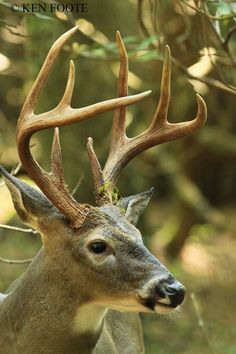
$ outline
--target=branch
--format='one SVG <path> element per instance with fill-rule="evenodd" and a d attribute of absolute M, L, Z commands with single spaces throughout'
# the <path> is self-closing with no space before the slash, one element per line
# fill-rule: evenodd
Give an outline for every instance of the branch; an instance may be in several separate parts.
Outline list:
<path fill-rule="evenodd" d="M 212 354 L 216 354 L 213 344 L 209 336 L 204 319 L 203 318 L 200 311 L 200 307 L 198 301 L 197 301 L 195 293 L 191 292 L 190 295 L 196 315 L 197 316 L 198 324 L 202 331 L 205 338 L 210 351 Z"/>
<path fill-rule="evenodd" d="M 22 166 L 21 162 L 19 162 L 16 167 L 13 167 L 11 173 L 9 173 L 13 176 L 17 176 Z M 0 187 L 4 186 L 5 184 L 4 180 L 3 182 L 0 183 Z M 31 145 L 31 148 L 33 145 L 35 144 Z"/>
<path fill-rule="evenodd" d="M 0 224 L 0 228 L 8 229 L 10 230 L 23 232 L 26 233 L 37 234 L 39 233 L 35 230 L 31 229 L 26 229 L 13 226 L 2 224 Z"/>
<path fill-rule="evenodd" d="M 229 31 L 226 36 L 225 41 L 224 39 L 223 45 L 226 50 L 228 50 L 228 45 L 230 40 L 232 36 L 236 31 L 236 25 L 234 25 Z"/>
<path fill-rule="evenodd" d="M 172 57 L 172 61 L 174 65 L 184 73 L 188 78 L 200 81 L 200 82 L 204 83 L 209 86 L 222 90 L 233 95 L 236 95 L 236 88 L 227 85 L 218 80 L 212 78 L 206 77 L 203 78 L 195 76 L 189 73 L 188 69 L 181 63 L 176 59 L 177 58 Z"/>
<path fill-rule="evenodd" d="M 144 22 L 143 17 L 143 0 L 138 0 L 137 8 L 138 12 L 138 19 L 141 29 L 145 36 L 145 37 L 149 37 L 151 35 L 148 30 Z"/>
<path fill-rule="evenodd" d="M 188 78 L 196 80 L 201 82 L 207 85 L 224 91 L 231 94 L 236 95 L 236 88 L 231 85 L 215 79 L 207 77 L 198 77 L 190 74 L 185 66 L 172 56 L 172 61 L 176 67 L 180 69 Z M 224 51 L 228 57 L 231 61 L 233 66 L 235 66 L 235 62 L 232 56 L 227 47 L 228 41 L 231 36 L 235 30 L 234 26 L 229 33 L 229 38 L 226 38 L 226 42 L 222 42 L 213 25 L 212 21 L 218 19 L 201 9 L 196 8 L 182 0 L 182 1 L 179 0 L 178 3 L 182 8 L 182 4 L 190 7 L 194 10 L 200 14 L 205 16 L 208 20 L 212 30 L 220 43 Z M 143 17 L 143 0 L 138 0 L 137 10 L 138 14 L 138 19 L 141 30 L 145 38 L 149 37 L 150 34 L 144 22 Z M 155 49 L 159 49 L 158 46 L 151 42 L 151 47 Z"/>
<path fill-rule="evenodd" d="M 74 188 L 71 194 L 73 197 L 81 185 L 81 183 L 82 183 L 84 179 L 84 175 L 82 174 Z"/>
<path fill-rule="evenodd" d="M 17 175 L 19 172 L 22 166 L 22 164 L 20 161 L 16 167 L 12 169 L 11 174 L 11 175 L 16 176 L 17 176 Z"/>
<path fill-rule="evenodd" d="M 236 13 L 233 13 L 229 15 L 219 16 L 215 16 L 208 13 L 202 9 L 198 8 L 183 0 L 177 2 L 181 3 L 181 2 L 185 5 L 193 10 L 197 13 L 201 15 L 203 15 L 207 17 L 207 18 L 211 20 L 224 21 L 229 19 L 233 19 L 235 17 Z"/>
<path fill-rule="evenodd" d="M 33 259 L 31 258 L 32 259 L 17 260 L 13 260 L 7 259 L 0 257 L 0 262 L 8 264 L 26 264 L 31 263 Z"/>

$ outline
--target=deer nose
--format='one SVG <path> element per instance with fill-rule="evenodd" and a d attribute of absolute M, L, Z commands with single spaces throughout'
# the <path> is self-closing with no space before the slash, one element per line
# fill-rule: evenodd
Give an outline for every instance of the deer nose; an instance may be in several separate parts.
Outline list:
<path fill-rule="evenodd" d="M 167 283 L 163 284 L 163 290 L 162 290 L 166 297 L 168 297 L 170 301 L 171 306 L 176 307 L 179 305 L 181 305 L 183 302 L 185 297 L 186 291 L 185 287 L 180 283 L 180 282 L 176 281 L 170 284 Z"/>

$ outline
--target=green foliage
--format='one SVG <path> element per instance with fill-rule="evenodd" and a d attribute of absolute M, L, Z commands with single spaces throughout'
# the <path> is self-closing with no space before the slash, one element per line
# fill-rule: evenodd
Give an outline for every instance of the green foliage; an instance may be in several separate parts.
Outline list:
<path fill-rule="evenodd" d="M 141 41 L 139 37 L 132 36 L 124 37 L 122 38 L 126 46 L 129 59 L 133 62 L 146 62 L 156 60 L 162 60 L 163 56 L 161 52 L 156 48 L 152 48 L 152 44 L 159 36 L 153 35 Z M 108 42 L 103 44 L 95 42 L 89 45 L 82 45 L 79 49 L 78 54 L 83 57 L 91 59 L 113 60 L 117 60 L 118 56 L 118 51 L 116 42 Z"/>
<path fill-rule="evenodd" d="M 108 192 L 111 184 L 110 182 L 106 182 L 98 191 L 98 193 L 102 198 L 104 197 L 108 197 Z M 112 202 L 115 204 L 119 201 L 120 197 L 121 197 L 119 191 L 117 187 L 115 187 L 112 192 Z"/>
<path fill-rule="evenodd" d="M 207 3 L 206 6 L 210 13 L 213 17 L 213 21 L 212 22 L 215 28 L 220 37 L 225 38 L 230 30 L 231 30 L 235 23 L 236 17 L 236 13 L 235 8 L 232 3 L 227 1 L 221 0 L 212 3 Z"/>

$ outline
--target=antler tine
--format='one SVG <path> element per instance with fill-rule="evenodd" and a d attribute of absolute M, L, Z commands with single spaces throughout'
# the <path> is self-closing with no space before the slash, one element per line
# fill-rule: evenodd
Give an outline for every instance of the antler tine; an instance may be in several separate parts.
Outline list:
<path fill-rule="evenodd" d="M 111 191 L 109 187 L 109 180 L 107 185 L 105 185 L 104 176 L 99 162 L 93 148 L 93 143 L 92 138 L 88 139 L 87 147 L 89 158 L 90 160 L 94 183 L 96 200 L 99 205 L 112 201 Z M 112 134 L 111 145 L 108 159 L 116 153 L 117 146 L 123 146 L 127 140 L 125 128 L 126 122 L 126 106 L 119 108 L 115 110 L 113 121 Z M 116 31 L 116 38 L 119 54 L 120 59 L 120 63 L 118 83 L 118 97 L 124 97 L 128 95 L 128 58 L 126 50 L 119 31 Z"/>
<path fill-rule="evenodd" d="M 74 228 L 79 228 L 82 224 L 88 212 L 91 207 L 85 204 L 78 203 L 71 195 L 65 183 L 60 142 L 59 133 L 59 129 L 57 126 L 54 130 L 54 134 L 51 155 L 51 171 L 49 172 L 44 171 L 37 163 L 34 159 L 34 163 L 37 164 L 37 174 L 34 174 L 34 180 L 36 183 L 48 197 L 52 202 L 70 221 L 70 225 Z"/>
<path fill-rule="evenodd" d="M 161 84 L 160 97 L 157 109 L 153 119 L 148 129 L 136 137 L 131 139 L 127 138 L 125 134 L 119 130 L 119 126 L 117 126 L 117 133 L 122 138 L 115 138 L 115 144 L 112 140 L 112 149 L 109 155 L 107 162 L 103 171 L 104 181 L 109 187 L 110 193 L 114 188 L 117 180 L 124 166 L 139 153 L 159 144 L 179 138 L 195 132 L 201 128 L 205 123 L 207 115 L 206 105 L 201 96 L 197 94 L 198 113 L 195 119 L 191 121 L 172 124 L 167 121 L 167 116 L 170 98 L 170 88 L 171 66 L 171 56 L 169 47 L 167 45 L 163 68 Z M 122 121 L 124 123 L 124 117 Z"/>
<path fill-rule="evenodd" d="M 64 183 L 64 174 L 62 161 L 62 157 L 60 141 L 59 133 L 59 129 L 58 127 L 54 129 L 54 134 L 52 147 L 51 154 L 51 171 L 50 173 L 52 176 L 56 181 L 58 185 L 58 188 L 66 188 L 66 187 Z"/>
<path fill-rule="evenodd" d="M 65 91 L 63 96 L 57 108 L 60 107 L 70 106 L 73 93 L 74 86 L 75 80 L 75 68 L 73 60 L 71 60 L 70 63 L 69 67 L 69 71 L 67 83 Z"/>
<path fill-rule="evenodd" d="M 128 59 L 126 49 L 123 42 L 119 30 L 116 33 L 116 39 L 119 52 L 120 60 L 120 64 L 118 84 L 118 96 L 123 97 L 128 95 Z M 126 113 L 126 107 L 122 107 L 115 110 L 113 122 L 112 135 L 111 152 L 113 149 L 115 147 L 117 142 L 125 136 Z"/>
<path fill-rule="evenodd" d="M 165 49 L 165 56 L 162 73 L 160 92 L 160 97 L 156 111 L 152 122 L 150 128 L 157 128 L 167 122 L 167 117 L 170 100 L 170 96 L 171 72 L 171 55 L 169 46 L 167 45 Z"/>
<path fill-rule="evenodd" d="M 127 139 L 126 134 L 126 113 L 127 107 L 122 107 L 115 110 L 113 121 L 112 134 L 111 145 L 109 154 L 108 159 L 115 154 L 118 146 L 123 146 L 126 142 Z M 119 72 L 118 87 L 118 97 L 128 96 L 128 58 L 125 46 L 122 39 L 119 30 L 116 33 L 116 39 L 119 52 L 120 64 Z"/>
<path fill-rule="evenodd" d="M 27 97 L 21 112 L 21 116 L 19 120 L 26 114 L 33 113 L 35 105 L 40 94 L 45 85 L 49 75 L 54 65 L 54 63 L 66 41 L 78 30 L 78 26 L 75 26 L 57 39 L 52 46 L 38 75 Z"/>
<path fill-rule="evenodd" d="M 87 149 L 90 162 L 91 166 L 92 173 L 94 185 L 94 192 L 97 205 L 103 205 L 101 204 L 111 203 L 112 201 L 111 197 L 104 189 L 105 184 L 102 169 L 93 147 L 93 139 L 89 136 L 87 143 Z"/>

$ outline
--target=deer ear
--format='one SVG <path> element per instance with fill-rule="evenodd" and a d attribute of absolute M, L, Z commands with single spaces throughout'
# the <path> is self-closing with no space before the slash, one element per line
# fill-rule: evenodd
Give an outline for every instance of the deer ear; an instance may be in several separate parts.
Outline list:
<path fill-rule="evenodd" d="M 52 213 L 55 208 L 52 204 L 43 194 L 32 187 L 16 178 L 8 173 L 4 168 L 0 166 L 0 171 L 11 194 L 15 209 L 18 215 L 24 223 L 29 225 L 37 229 L 39 224 L 38 221 L 44 216 L 48 216 Z"/>
<path fill-rule="evenodd" d="M 134 195 L 122 198 L 117 205 L 125 210 L 125 215 L 128 221 L 133 224 L 136 225 L 140 216 L 144 210 L 147 206 L 152 195 L 154 191 L 154 188 L 151 188 L 150 190 Z"/>

